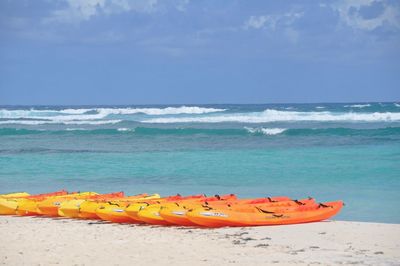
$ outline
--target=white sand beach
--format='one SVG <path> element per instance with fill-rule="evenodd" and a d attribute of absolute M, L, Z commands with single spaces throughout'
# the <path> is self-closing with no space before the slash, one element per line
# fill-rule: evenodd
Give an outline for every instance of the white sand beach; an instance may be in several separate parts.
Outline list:
<path fill-rule="evenodd" d="M 205 229 L 177 227 L 166 227 L 114 224 L 92 221 L 27 217 L 2 216 L 0 220 L 0 261 L 2 265 L 145 265 L 153 264 L 160 265 L 337 265 L 357 264 L 362 265 L 400 265 L 400 224 L 391 224 L 333 221 L 298 225 L 263 227 Z"/>

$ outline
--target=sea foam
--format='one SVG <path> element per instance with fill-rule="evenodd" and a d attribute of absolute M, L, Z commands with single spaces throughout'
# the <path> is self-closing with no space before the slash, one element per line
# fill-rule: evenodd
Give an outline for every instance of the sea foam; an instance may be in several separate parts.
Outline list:
<path fill-rule="evenodd" d="M 344 107 L 353 108 L 362 108 L 369 107 L 372 105 L 368 104 L 356 104 L 352 105 L 344 105 Z"/>
<path fill-rule="evenodd" d="M 305 112 L 281 111 L 270 109 L 268 109 L 262 112 L 245 113 L 218 115 L 211 115 L 199 117 L 170 117 L 146 119 L 142 120 L 143 123 L 219 123 L 228 122 L 251 123 L 283 122 L 290 121 L 355 121 L 353 122 L 361 121 L 366 122 L 389 121 L 400 121 L 400 112 L 390 112 L 360 113 L 348 112 L 344 113 L 324 112 Z"/>
<path fill-rule="evenodd" d="M 3 121 L 0 121 L 0 125 L 14 124 L 29 125 L 37 125 L 54 124 L 75 125 L 96 125 L 111 124 L 115 124 L 120 122 L 123 120 L 99 120 L 95 121 L 91 120 L 81 120 L 73 121 L 75 120 L 69 121 L 57 121 L 47 120 L 49 121 L 43 120 L 7 120 Z"/>
<path fill-rule="evenodd" d="M 188 114 L 201 114 L 225 111 L 227 109 L 211 108 L 192 106 L 182 106 L 178 107 L 154 108 L 102 108 L 80 109 L 45 110 L 30 109 L 28 110 L 14 110 L 0 109 L 0 118 L 48 118 L 46 117 L 55 118 L 64 117 L 65 120 L 78 119 L 86 120 L 89 119 L 99 119 L 104 118 L 109 115 L 145 114 L 150 115 L 165 115 Z"/>
<path fill-rule="evenodd" d="M 253 134 L 256 133 L 260 133 L 266 135 L 277 135 L 282 133 L 288 129 L 282 128 L 258 128 L 244 127 L 248 132 Z"/>

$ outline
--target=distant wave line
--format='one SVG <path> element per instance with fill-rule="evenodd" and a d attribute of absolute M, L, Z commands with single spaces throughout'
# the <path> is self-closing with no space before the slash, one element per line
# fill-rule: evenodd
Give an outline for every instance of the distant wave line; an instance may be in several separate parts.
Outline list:
<path fill-rule="evenodd" d="M 212 108 L 193 106 L 182 106 L 178 107 L 154 108 L 102 108 L 80 109 L 45 110 L 29 109 L 31 110 L 16 110 L 0 109 L 0 118 L 13 119 L 30 118 L 56 120 L 62 121 L 77 120 L 88 120 L 103 119 L 110 115 L 124 115 L 135 114 L 158 115 L 168 115 L 191 114 L 202 114 L 227 111 L 226 109 Z"/>
<path fill-rule="evenodd" d="M 279 122 L 313 121 L 329 122 L 333 121 L 354 122 L 360 121 L 367 122 L 375 122 L 384 121 L 388 122 L 393 121 L 400 121 L 400 112 L 388 112 L 360 113 L 348 112 L 344 113 L 324 112 L 304 112 L 284 111 L 280 111 L 272 109 L 268 109 L 262 112 L 250 113 L 243 113 L 219 115 L 213 115 L 198 117 L 177 117 L 155 118 L 145 119 L 139 122 L 146 123 L 222 123 L 226 122 L 245 123 L 256 123 Z"/>

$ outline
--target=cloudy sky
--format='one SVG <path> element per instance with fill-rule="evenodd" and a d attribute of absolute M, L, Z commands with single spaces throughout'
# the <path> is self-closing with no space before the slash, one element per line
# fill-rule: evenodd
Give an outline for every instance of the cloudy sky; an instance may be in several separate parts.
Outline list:
<path fill-rule="evenodd" d="M 146 104 L 179 103 L 241 103 L 395 101 L 400 100 L 400 0 L 308 1 L 258 1 L 130 0 L 0 0 L 0 104 Z"/>

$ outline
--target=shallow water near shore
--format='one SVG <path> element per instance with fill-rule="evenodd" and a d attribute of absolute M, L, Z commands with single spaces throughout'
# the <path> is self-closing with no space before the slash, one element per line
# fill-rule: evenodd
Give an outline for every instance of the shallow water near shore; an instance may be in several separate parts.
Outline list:
<path fill-rule="evenodd" d="M 400 210 L 398 206 L 400 186 L 400 109 L 399 103 L 354 103 L 348 104 L 215 105 L 199 106 L 143 106 L 27 107 L 0 106 L 0 193 L 24 190 L 34 193 L 56 190 L 62 188 L 70 190 L 93 190 L 98 192 L 123 191 L 129 194 L 145 192 L 167 194 L 188 194 L 201 193 L 212 194 L 235 193 L 243 197 L 256 197 L 286 195 L 295 198 L 312 196 L 321 201 L 343 199 L 347 205 L 335 219 L 396 223 L 400 223 Z"/>

